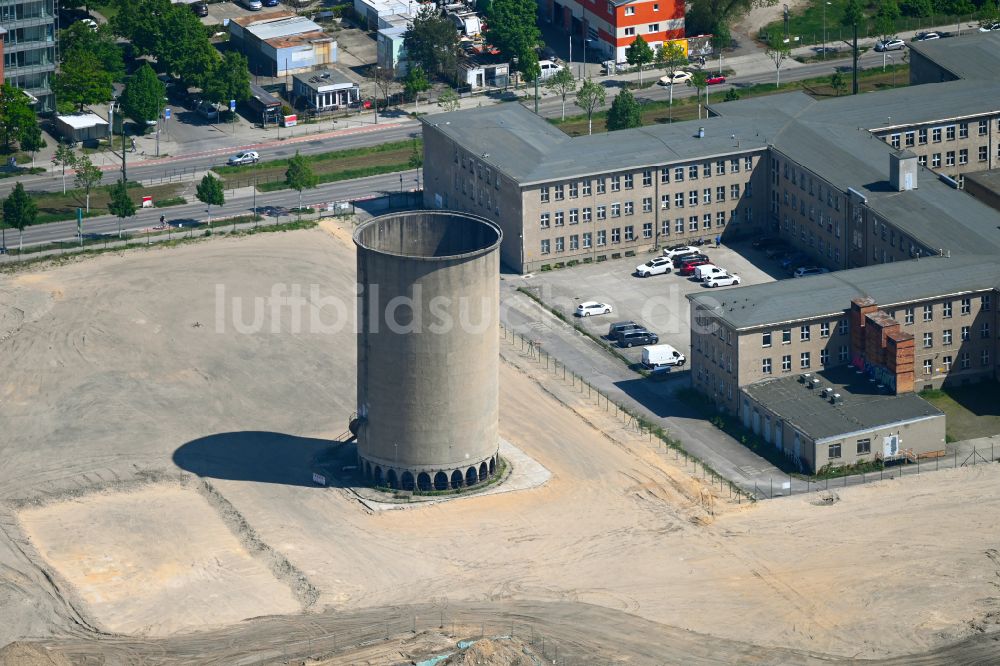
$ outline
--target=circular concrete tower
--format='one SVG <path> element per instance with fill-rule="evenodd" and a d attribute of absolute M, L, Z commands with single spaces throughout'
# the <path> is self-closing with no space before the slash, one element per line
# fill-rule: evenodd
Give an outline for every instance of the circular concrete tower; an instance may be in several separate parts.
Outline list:
<path fill-rule="evenodd" d="M 358 295 L 358 461 L 367 479 L 375 485 L 410 490 L 440 490 L 475 485 L 494 475 L 498 466 L 498 335 L 500 228 L 485 219 L 464 214 L 435 211 L 413 211 L 376 217 L 356 229 Z"/>

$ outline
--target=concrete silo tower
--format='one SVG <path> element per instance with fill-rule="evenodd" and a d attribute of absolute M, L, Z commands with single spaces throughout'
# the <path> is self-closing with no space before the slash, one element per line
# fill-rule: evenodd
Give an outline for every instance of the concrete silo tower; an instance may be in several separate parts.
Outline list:
<path fill-rule="evenodd" d="M 368 221 L 356 229 L 358 296 L 358 457 L 366 478 L 376 485 L 403 489 L 438 490 L 474 485 L 496 473 L 498 463 L 498 355 L 499 253 L 502 231 L 486 219 L 452 212 L 418 211 L 382 216 Z"/>

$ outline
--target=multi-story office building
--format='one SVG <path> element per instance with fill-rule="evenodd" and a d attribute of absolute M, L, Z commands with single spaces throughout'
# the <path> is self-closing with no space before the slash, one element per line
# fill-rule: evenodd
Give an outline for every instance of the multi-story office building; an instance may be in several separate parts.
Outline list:
<path fill-rule="evenodd" d="M 603 56 L 619 62 L 626 62 L 625 50 L 640 36 L 654 49 L 664 42 L 675 39 L 681 39 L 685 36 L 684 21 L 685 4 L 676 0 L 544 0 L 540 5 L 540 14 L 571 34 L 591 40 L 592 48 L 599 49 Z"/>
<path fill-rule="evenodd" d="M 55 100 L 52 86 L 57 60 L 56 54 L 57 8 L 54 0 L 0 0 L 0 27 L 7 31 L 4 36 L 3 65 L 5 82 L 23 90 L 36 99 L 35 110 L 39 112 L 49 112 L 55 109 Z"/>

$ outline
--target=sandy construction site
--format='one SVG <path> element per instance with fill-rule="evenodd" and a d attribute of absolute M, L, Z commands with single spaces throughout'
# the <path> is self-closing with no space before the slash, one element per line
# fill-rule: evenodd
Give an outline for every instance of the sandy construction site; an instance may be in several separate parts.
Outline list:
<path fill-rule="evenodd" d="M 674 455 L 658 449 L 582 395 L 504 345 L 501 369 L 501 435 L 553 473 L 544 487 L 392 511 L 368 512 L 347 489 L 314 487 L 310 470 L 347 428 L 355 403 L 354 254 L 346 230 L 327 228 L 202 242 L 169 249 L 133 250 L 0 276 L 0 644 L 31 642 L 74 660 L 100 654 L 139 655 L 149 663 L 276 661 L 322 651 L 326 663 L 389 663 L 414 654 L 386 624 L 388 652 L 342 641 L 320 647 L 320 637 L 412 611 L 413 625 L 460 623 L 453 633 L 503 626 L 546 633 L 561 646 L 562 663 L 728 663 L 747 658 L 763 663 L 809 663 L 922 655 L 942 648 L 980 650 L 1000 617 L 1000 468 L 986 465 L 877 483 L 833 493 L 738 505 Z M 309 644 L 293 638 L 309 629 Z"/>

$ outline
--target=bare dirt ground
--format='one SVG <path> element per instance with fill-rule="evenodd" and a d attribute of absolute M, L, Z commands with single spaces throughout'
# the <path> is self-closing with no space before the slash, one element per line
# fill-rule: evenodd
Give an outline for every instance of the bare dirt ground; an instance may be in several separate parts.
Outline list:
<path fill-rule="evenodd" d="M 530 632 L 560 646 L 563 662 L 702 663 L 804 663 L 917 654 L 966 639 L 980 651 L 1000 612 L 997 467 L 980 466 L 848 489 L 824 502 L 814 495 L 739 506 L 596 404 L 506 347 L 501 372 L 501 435 L 553 472 L 546 486 L 520 492 L 476 497 L 406 511 L 368 512 L 343 489 L 311 486 L 309 463 L 345 430 L 354 402 L 354 327 L 335 330 L 336 298 L 353 314 L 354 258 L 348 235 L 315 230 L 206 242 L 173 249 L 137 250 L 4 277 L 0 283 L 0 423 L 0 624 L 0 644 L 31 638 L 77 661 L 140 655 L 150 663 L 273 663 L 295 655 L 332 657 L 371 639 L 400 650 L 406 632 L 459 623 L 449 636 L 481 622 L 483 635 Z M 252 298 L 269 296 L 276 284 L 286 296 L 298 285 L 306 303 L 298 320 L 286 309 L 262 308 L 259 326 L 253 327 Z M 207 585 L 181 607 L 169 609 L 173 585 L 198 587 L 180 565 L 196 561 Z M 252 573 L 261 601 L 241 597 L 231 562 Z M 144 595 L 138 581 L 101 573 L 146 570 L 163 573 Z M 195 624 L 202 630 L 154 637 Z M 174 493 L 169 503 L 150 500 L 163 492 Z M 238 623 L 243 616 L 285 613 Z M 385 663 L 389 658 L 374 656 L 357 663 Z"/>

